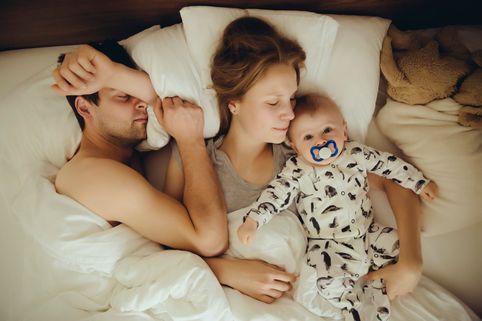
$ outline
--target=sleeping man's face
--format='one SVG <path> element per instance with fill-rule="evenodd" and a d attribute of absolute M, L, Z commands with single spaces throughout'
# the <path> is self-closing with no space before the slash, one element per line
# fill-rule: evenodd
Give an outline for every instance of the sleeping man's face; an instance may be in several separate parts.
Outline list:
<path fill-rule="evenodd" d="M 109 88 L 104 88 L 99 91 L 99 101 L 97 107 L 92 103 L 89 109 L 91 116 L 92 123 L 99 131 L 103 135 L 110 140 L 114 140 L 125 145 L 129 145 L 136 144 L 146 138 L 147 111 L 146 110 L 147 104 L 144 102 L 121 91 Z"/>

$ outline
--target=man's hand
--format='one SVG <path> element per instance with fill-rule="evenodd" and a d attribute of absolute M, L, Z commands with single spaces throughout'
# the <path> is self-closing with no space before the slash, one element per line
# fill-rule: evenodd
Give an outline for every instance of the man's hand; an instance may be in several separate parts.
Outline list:
<path fill-rule="evenodd" d="M 296 276 L 283 270 L 279 267 L 259 260 L 222 259 L 214 258 L 224 264 L 214 265 L 208 261 L 209 264 L 222 284 L 227 285 L 253 298 L 266 303 L 272 303 L 282 296 L 286 292 L 292 289 L 292 283 L 296 281 Z"/>
<path fill-rule="evenodd" d="M 204 119 L 203 110 L 198 106 L 194 104 L 177 97 L 165 98 L 161 101 L 159 98 L 154 107 L 154 112 L 159 122 L 171 136 L 175 138 L 175 139 L 179 146 L 186 142 L 196 142 L 201 141 L 204 146 L 204 138 L 203 134 L 204 128 Z"/>
<path fill-rule="evenodd" d="M 237 231 L 238 237 L 241 242 L 246 245 L 250 244 L 253 240 L 255 238 L 257 225 L 256 221 L 254 220 L 249 217 L 247 217 L 244 223 L 240 225 L 240 226 Z"/>
<path fill-rule="evenodd" d="M 421 277 L 422 271 L 422 264 L 406 264 L 400 261 L 395 264 L 388 265 L 376 271 L 371 272 L 364 276 L 364 281 L 372 281 L 378 279 L 383 279 L 385 283 L 387 294 L 390 300 L 394 300 L 398 296 L 402 296 L 413 291 L 417 285 Z"/>
<path fill-rule="evenodd" d="M 421 198 L 427 201 L 431 201 L 437 197 L 438 195 L 438 187 L 435 182 L 431 181 L 425 186 L 420 194 Z"/>
<path fill-rule="evenodd" d="M 64 95 L 82 95 L 94 93 L 107 86 L 109 81 L 115 73 L 116 63 L 112 62 L 107 56 L 88 45 L 83 45 L 72 52 L 65 55 L 62 62 L 53 72 L 53 77 L 56 83 L 50 87 L 58 93 Z"/>

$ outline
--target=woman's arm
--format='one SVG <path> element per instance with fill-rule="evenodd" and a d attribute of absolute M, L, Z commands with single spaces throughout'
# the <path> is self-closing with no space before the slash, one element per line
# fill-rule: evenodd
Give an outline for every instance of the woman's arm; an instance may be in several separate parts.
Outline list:
<path fill-rule="evenodd" d="M 410 190 L 406 189 L 391 181 L 374 175 L 369 175 L 371 185 L 381 186 L 385 191 L 395 216 L 400 244 L 399 260 L 396 264 L 387 266 L 377 271 L 369 273 L 364 279 L 369 280 L 383 278 L 386 284 L 388 296 L 393 299 L 397 296 L 411 292 L 417 285 L 421 277 L 423 261 L 422 257 L 420 232 L 421 228 L 421 214 L 420 201 L 417 195 Z"/>

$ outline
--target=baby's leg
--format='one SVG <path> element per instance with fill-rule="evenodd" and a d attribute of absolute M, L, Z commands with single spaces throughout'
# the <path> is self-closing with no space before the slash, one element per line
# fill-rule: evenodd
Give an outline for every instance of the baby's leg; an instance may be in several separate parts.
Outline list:
<path fill-rule="evenodd" d="M 399 251 L 399 241 L 397 231 L 390 227 L 385 227 L 373 222 L 367 232 L 365 242 L 366 242 L 367 254 L 370 259 L 370 270 L 377 270 L 389 264 L 395 263 L 398 257 Z M 378 279 L 366 284 L 364 288 L 365 295 L 372 301 L 376 308 L 376 310 L 371 313 L 375 320 L 388 320 L 390 313 L 390 302 L 388 298 L 383 280 Z"/>
<path fill-rule="evenodd" d="M 346 318 L 356 320 L 358 315 L 356 310 L 360 303 L 360 298 L 362 295 L 361 285 L 357 284 L 357 280 L 368 271 L 369 261 L 365 254 L 364 242 L 361 238 L 357 240 L 338 241 L 332 240 L 310 240 L 309 243 L 307 256 L 308 264 L 316 269 L 317 273 L 317 285 L 318 293 L 330 303 L 341 311 Z"/>

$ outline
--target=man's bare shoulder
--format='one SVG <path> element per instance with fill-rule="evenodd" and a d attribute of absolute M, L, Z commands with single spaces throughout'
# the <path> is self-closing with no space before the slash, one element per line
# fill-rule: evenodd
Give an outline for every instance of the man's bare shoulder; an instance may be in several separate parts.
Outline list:
<path fill-rule="evenodd" d="M 66 164 L 59 172 L 56 178 L 55 185 L 57 192 L 73 199 L 80 203 L 95 213 L 108 220 L 117 220 L 119 215 L 127 208 L 125 207 L 133 202 L 143 201 L 138 197 L 151 193 L 153 188 L 150 185 L 138 172 L 126 165 L 120 162 L 105 158 L 85 157 L 83 158 L 73 159 Z"/>

